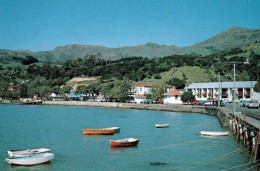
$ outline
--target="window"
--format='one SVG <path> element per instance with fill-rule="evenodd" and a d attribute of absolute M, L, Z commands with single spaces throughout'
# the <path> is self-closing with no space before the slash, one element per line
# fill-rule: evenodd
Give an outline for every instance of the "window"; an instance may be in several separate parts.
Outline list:
<path fill-rule="evenodd" d="M 175 100 L 177 100 L 178 99 L 178 95 L 175 95 Z"/>

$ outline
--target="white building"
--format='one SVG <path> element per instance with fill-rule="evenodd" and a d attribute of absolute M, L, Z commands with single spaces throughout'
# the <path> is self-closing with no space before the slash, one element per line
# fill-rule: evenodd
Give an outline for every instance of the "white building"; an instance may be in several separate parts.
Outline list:
<path fill-rule="evenodd" d="M 192 91 L 193 95 L 195 95 L 196 100 L 218 99 L 223 100 L 227 100 L 231 101 L 234 99 L 233 95 L 234 89 L 234 82 L 211 82 L 209 83 L 193 83 L 187 87 L 185 87 L 186 92 L 187 91 Z M 254 91 L 253 89 L 257 82 L 258 81 L 239 81 L 235 82 L 235 98 L 237 100 L 247 100 L 252 99 Z"/>
<path fill-rule="evenodd" d="M 141 82 L 134 82 L 132 86 L 133 86 L 133 93 L 136 95 L 141 95 L 139 94 L 145 95 L 150 93 L 153 86 L 159 85 L 157 83 L 153 83 Z M 170 90 L 171 89 L 175 88 L 174 86 L 167 84 L 166 83 L 165 92 L 166 92 Z"/>
<path fill-rule="evenodd" d="M 150 93 L 151 93 L 152 87 L 156 87 L 157 85 L 161 86 L 157 83 L 153 83 L 141 82 L 134 82 L 132 86 L 133 86 L 133 89 L 132 94 L 134 98 L 134 102 L 136 103 L 140 103 L 142 102 L 146 99 L 146 95 Z M 165 88 L 165 92 L 170 90 L 176 87 L 173 86 L 168 84 L 166 84 Z"/>
<path fill-rule="evenodd" d="M 163 93 L 164 97 L 164 103 L 177 104 L 182 104 L 183 102 L 181 101 L 181 97 L 182 93 L 175 89 L 171 89 L 171 90 L 167 92 L 164 94 Z"/>

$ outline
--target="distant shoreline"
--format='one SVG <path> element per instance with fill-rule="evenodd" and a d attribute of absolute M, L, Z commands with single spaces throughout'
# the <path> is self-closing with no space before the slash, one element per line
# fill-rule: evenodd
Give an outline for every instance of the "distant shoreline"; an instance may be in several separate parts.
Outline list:
<path fill-rule="evenodd" d="M 41 105 L 49 105 L 68 106 L 76 106 L 95 107 L 114 108 L 130 109 L 147 110 L 160 111 L 179 112 L 198 113 L 205 113 L 205 108 L 203 107 L 189 105 L 173 104 L 144 104 L 128 103 L 108 102 L 96 102 L 76 101 L 46 101 Z"/>
<path fill-rule="evenodd" d="M 62 106 L 74 106 L 93 107 L 113 108 L 129 109 L 146 110 L 161 111 L 178 112 L 197 113 L 206 113 L 205 110 L 205 106 L 181 105 L 183 104 L 143 104 L 129 103 L 109 102 L 97 102 L 77 101 L 43 101 L 43 103 L 38 105 Z M 8 104 L 27 105 L 32 105 L 32 104 L 25 104 L 7 101 L 2 101 L 0 104 Z M 33 105 L 37 105 L 38 104 L 34 104 Z"/>

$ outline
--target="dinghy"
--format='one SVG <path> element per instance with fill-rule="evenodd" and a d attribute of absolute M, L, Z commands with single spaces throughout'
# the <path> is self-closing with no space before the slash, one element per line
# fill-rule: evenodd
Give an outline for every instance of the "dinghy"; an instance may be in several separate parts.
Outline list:
<path fill-rule="evenodd" d="M 105 135 L 114 134 L 115 132 L 115 130 L 113 129 L 101 128 L 103 129 L 82 129 L 84 135 Z"/>
<path fill-rule="evenodd" d="M 126 138 L 124 139 L 114 140 L 110 140 L 110 145 L 113 147 L 121 147 L 134 146 L 138 144 L 139 142 L 139 140 L 138 139 L 130 138 Z"/>
<path fill-rule="evenodd" d="M 226 131 L 222 132 L 208 131 L 201 131 L 201 133 L 200 131 L 201 135 L 214 136 L 227 136 L 228 134 L 228 132 Z"/>
<path fill-rule="evenodd" d="M 35 165 L 47 162 L 52 160 L 53 158 L 54 160 L 54 154 L 52 153 L 41 153 L 37 154 L 34 154 L 22 157 L 8 158 L 4 159 L 10 164 L 21 165 L 29 166 L 27 165 Z"/>
<path fill-rule="evenodd" d="M 155 127 L 158 128 L 166 128 L 170 127 L 170 124 L 155 124 Z"/>
<path fill-rule="evenodd" d="M 32 149 L 16 150 L 8 150 L 7 152 L 10 157 L 20 157 L 27 156 L 32 154 L 43 153 L 51 151 L 51 149 L 45 148 L 38 148 L 36 149 Z"/>

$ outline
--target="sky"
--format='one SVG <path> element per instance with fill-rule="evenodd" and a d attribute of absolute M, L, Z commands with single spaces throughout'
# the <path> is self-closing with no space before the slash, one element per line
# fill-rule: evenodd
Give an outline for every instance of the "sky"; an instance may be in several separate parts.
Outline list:
<path fill-rule="evenodd" d="M 99 45 L 110 47 L 137 46 L 151 42 L 163 45 L 174 45 L 180 47 L 189 46 L 207 39 L 218 34 L 223 31 L 234 26 L 252 29 L 260 29 L 260 0 L 0 0 L 0 49 L 41 51 L 51 50 L 59 46 L 70 44 Z"/>

